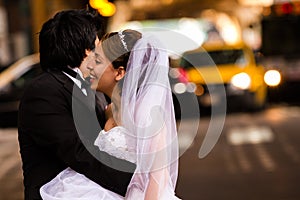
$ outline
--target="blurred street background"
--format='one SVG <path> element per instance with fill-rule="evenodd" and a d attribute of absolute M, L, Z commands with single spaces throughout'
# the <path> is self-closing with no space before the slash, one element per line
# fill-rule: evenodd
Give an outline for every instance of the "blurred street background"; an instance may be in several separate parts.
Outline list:
<path fill-rule="evenodd" d="M 35 76 L 41 72 L 38 55 L 38 34 L 42 24 L 59 10 L 75 8 L 86 8 L 100 13 L 103 17 L 106 31 L 115 31 L 127 28 L 142 30 L 154 30 L 170 49 L 170 82 L 174 98 L 174 104 L 178 126 L 179 145 L 181 155 L 179 159 L 179 174 L 176 192 L 179 197 L 185 200 L 217 200 L 222 199 L 241 200 L 296 200 L 300 199 L 300 137 L 299 133 L 300 107 L 300 0 L 108 0 L 0 0 L 0 200 L 23 200 L 22 170 L 17 137 L 17 115 L 19 100 L 25 87 Z M 209 77 L 214 73 L 209 65 L 218 70 L 212 81 Z M 207 150 L 207 143 L 212 147 L 203 155 L 202 149 Z M 206 57 L 202 55 L 204 49 Z"/>

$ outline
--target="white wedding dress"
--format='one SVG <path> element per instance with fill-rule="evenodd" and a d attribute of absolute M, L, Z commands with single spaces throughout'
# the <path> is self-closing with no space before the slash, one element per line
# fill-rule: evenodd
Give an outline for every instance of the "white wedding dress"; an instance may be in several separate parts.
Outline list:
<path fill-rule="evenodd" d="M 41 187 L 40 192 L 43 200 L 74 200 L 78 199 L 83 200 L 122 200 L 126 199 L 135 200 L 139 200 L 144 199 L 144 191 L 140 190 L 136 187 L 133 187 L 131 191 L 127 194 L 126 198 L 121 196 L 102 187 L 81 174 L 76 172 L 70 168 L 67 168 L 60 173 L 53 179 L 49 182 Z M 106 132 L 103 130 L 100 132 L 94 144 L 99 147 L 100 150 L 108 153 L 118 158 L 127 160 L 134 163 L 136 162 L 135 153 L 135 147 L 128 142 L 128 137 L 126 141 L 125 135 L 127 134 L 127 130 L 121 126 L 117 126 Z M 175 193 L 171 190 L 166 190 L 164 195 L 167 198 L 161 197 L 161 199 L 169 200 L 171 195 L 175 197 L 170 199 L 179 199 L 173 194 Z"/>

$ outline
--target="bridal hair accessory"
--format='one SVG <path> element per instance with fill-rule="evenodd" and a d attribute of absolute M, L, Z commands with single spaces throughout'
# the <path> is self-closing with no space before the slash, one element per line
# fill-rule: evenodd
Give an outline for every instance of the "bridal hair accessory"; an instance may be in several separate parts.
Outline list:
<path fill-rule="evenodd" d="M 125 35 L 124 35 L 122 30 L 118 32 L 119 37 L 121 42 L 122 42 L 123 48 L 128 52 L 129 51 L 126 43 L 124 37 L 125 39 Z"/>

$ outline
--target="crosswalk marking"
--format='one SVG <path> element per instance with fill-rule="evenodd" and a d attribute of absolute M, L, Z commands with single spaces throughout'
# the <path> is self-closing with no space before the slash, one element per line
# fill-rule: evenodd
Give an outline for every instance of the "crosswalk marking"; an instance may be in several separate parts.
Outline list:
<path fill-rule="evenodd" d="M 225 165 L 226 165 L 229 172 L 230 173 L 236 173 L 237 171 L 238 170 L 230 151 L 228 150 L 230 149 L 225 149 L 224 152 Z"/>
<path fill-rule="evenodd" d="M 244 172 L 248 172 L 252 171 L 252 166 L 250 161 L 247 156 L 247 154 L 246 154 L 244 149 L 240 146 L 237 146 L 233 149 L 235 150 L 235 154 L 236 154 L 239 165 L 240 166 L 242 171 Z"/>
<path fill-rule="evenodd" d="M 296 147 L 291 144 L 288 140 L 287 136 L 284 134 L 278 134 L 279 141 L 283 149 L 288 156 L 296 163 L 300 163 L 300 158 L 299 151 L 296 150 Z"/>
<path fill-rule="evenodd" d="M 230 128 L 226 136 L 229 143 L 233 145 L 250 144 L 257 144 L 267 142 L 272 142 L 274 138 L 274 135 L 272 131 L 269 127 L 265 126 L 261 126 L 249 125 L 251 126 L 240 127 L 236 127 Z"/>
<path fill-rule="evenodd" d="M 258 158 L 262 165 L 265 169 L 267 171 L 274 171 L 276 167 L 276 165 L 270 154 L 268 153 L 263 145 L 259 144 L 255 145 L 254 144 L 254 149 L 256 152 L 256 156 L 257 154 Z"/>

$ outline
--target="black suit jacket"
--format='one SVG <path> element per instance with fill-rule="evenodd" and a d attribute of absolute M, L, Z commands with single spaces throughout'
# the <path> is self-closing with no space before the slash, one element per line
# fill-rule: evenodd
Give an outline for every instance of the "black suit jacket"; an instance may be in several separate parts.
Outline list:
<path fill-rule="evenodd" d="M 34 80 L 25 92 L 21 101 L 19 109 L 19 117 L 18 134 L 24 179 L 25 195 L 25 200 L 41 199 L 39 191 L 40 187 L 51 180 L 60 172 L 66 168 L 69 167 L 82 174 L 102 186 L 123 196 L 125 195 L 129 183 L 135 169 L 135 165 L 126 161 L 118 159 L 100 151 L 93 143 L 99 132 L 100 128 L 95 112 L 95 107 L 76 85 L 75 86 L 73 81 L 60 71 L 50 71 L 42 74 Z"/>

